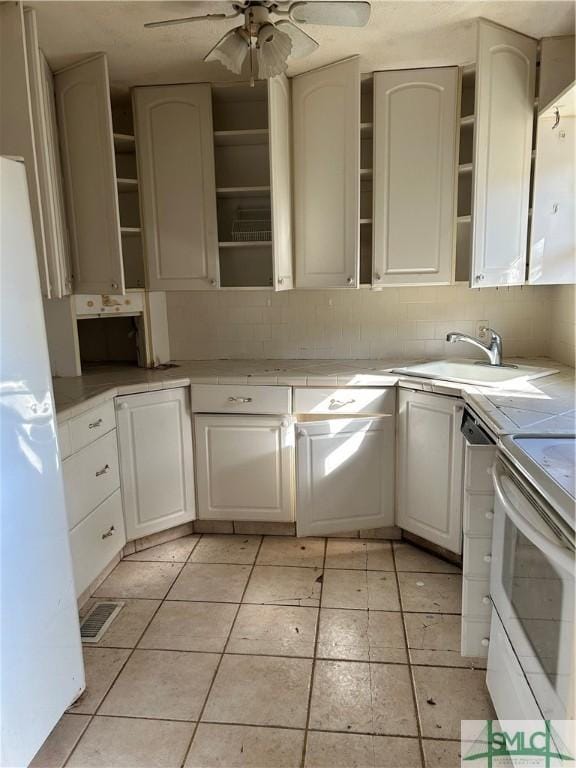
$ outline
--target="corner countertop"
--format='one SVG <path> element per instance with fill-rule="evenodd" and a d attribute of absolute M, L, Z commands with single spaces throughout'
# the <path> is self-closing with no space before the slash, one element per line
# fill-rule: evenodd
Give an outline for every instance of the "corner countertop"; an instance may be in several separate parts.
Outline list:
<path fill-rule="evenodd" d="M 58 422 L 62 422 L 117 396 L 198 384 L 277 385 L 311 387 L 386 386 L 405 385 L 411 388 L 441 394 L 460 395 L 475 413 L 496 436 L 521 433 L 576 434 L 575 370 L 547 358 L 513 359 L 509 361 L 532 366 L 557 369 L 558 373 L 528 382 L 524 381 L 507 387 L 483 387 L 412 377 L 393 373 L 393 369 L 417 362 L 404 359 L 362 360 L 239 360 L 175 361 L 175 367 L 164 369 L 147 369 L 113 366 L 96 367 L 79 377 L 53 379 L 53 384 Z"/>

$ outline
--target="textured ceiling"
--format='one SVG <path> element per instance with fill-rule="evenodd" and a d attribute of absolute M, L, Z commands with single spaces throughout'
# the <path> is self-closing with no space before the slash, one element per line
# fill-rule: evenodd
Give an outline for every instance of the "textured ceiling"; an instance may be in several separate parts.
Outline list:
<path fill-rule="evenodd" d="M 100 2 L 89 0 L 63 1 L 29 2 L 37 11 L 41 46 L 54 70 L 79 60 L 89 54 L 104 51 L 108 56 L 111 81 L 119 91 L 133 85 L 195 81 L 220 81 L 239 79 L 217 63 L 205 64 L 202 58 L 227 29 L 238 25 L 241 19 L 220 22 L 208 21 L 151 30 L 143 28 L 144 22 L 192 15 L 205 12 L 207 6 L 221 5 L 224 12 L 231 4 L 227 2 L 118 1 Z M 356 29 L 306 25 L 305 30 L 320 42 L 320 48 L 307 58 L 289 61 L 288 75 L 292 75 L 359 53 L 363 73 L 377 69 L 462 64 L 474 60 L 475 38 L 475 19 L 483 17 L 537 38 L 574 33 L 574 3 L 570 0 L 516 0 L 498 1 L 456 0 L 452 2 L 408 0 L 373 0 L 371 20 L 365 28 Z"/>

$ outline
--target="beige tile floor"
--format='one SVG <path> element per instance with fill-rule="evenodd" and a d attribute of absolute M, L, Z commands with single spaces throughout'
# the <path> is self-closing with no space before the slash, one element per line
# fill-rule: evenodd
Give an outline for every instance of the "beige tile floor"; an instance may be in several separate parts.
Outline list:
<path fill-rule="evenodd" d="M 205 534 L 192 536 L 145 550 L 124 559 L 97 590 L 96 597 L 122 598 L 126 604 L 98 645 L 85 647 L 87 690 L 62 718 L 33 762 L 34 768 L 406 768 L 458 768 L 460 718 L 477 719 L 494 716 L 485 686 L 482 661 L 460 657 L 460 569 L 405 542 Z"/>

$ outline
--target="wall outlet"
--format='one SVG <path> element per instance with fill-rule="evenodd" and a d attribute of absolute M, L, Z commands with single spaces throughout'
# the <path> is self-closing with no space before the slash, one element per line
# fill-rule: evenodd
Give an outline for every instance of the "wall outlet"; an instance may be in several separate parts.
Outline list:
<path fill-rule="evenodd" d="M 476 337 L 482 340 L 487 340 L 488 336 L 485 329 L 489 327 L 489 322 L 486 320 L 481 320 L 476 323 L 475 332 Z"/>

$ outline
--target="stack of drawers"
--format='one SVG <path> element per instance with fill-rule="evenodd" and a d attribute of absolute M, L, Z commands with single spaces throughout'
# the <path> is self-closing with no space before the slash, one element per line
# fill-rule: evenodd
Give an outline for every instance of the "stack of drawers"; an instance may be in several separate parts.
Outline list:
<path fill-rule="evenodd" d="M 108 401 L 81 415 L 59 424 L 59 439 L 60 453 L 63 460 L 63 472 L 76 590 L 77 596 L 83 592 L 122 548 L 126 541 L 120 488 L 115 416 L 113 401 Z"/>
<path fill-rule="evenodd" d="M 494 491 L 490 471 L 495 459 L 496 449 L 495 445 L 471 445 L 467 443 L 465 451 L 463 526 L 464 541 L 463 546 L 462 642 L 461 647 L 461 656 L 487 657 L 491 610 L 490 593 L 489 588 L 492 539 L 492 523 L 494 515 Z"/>

